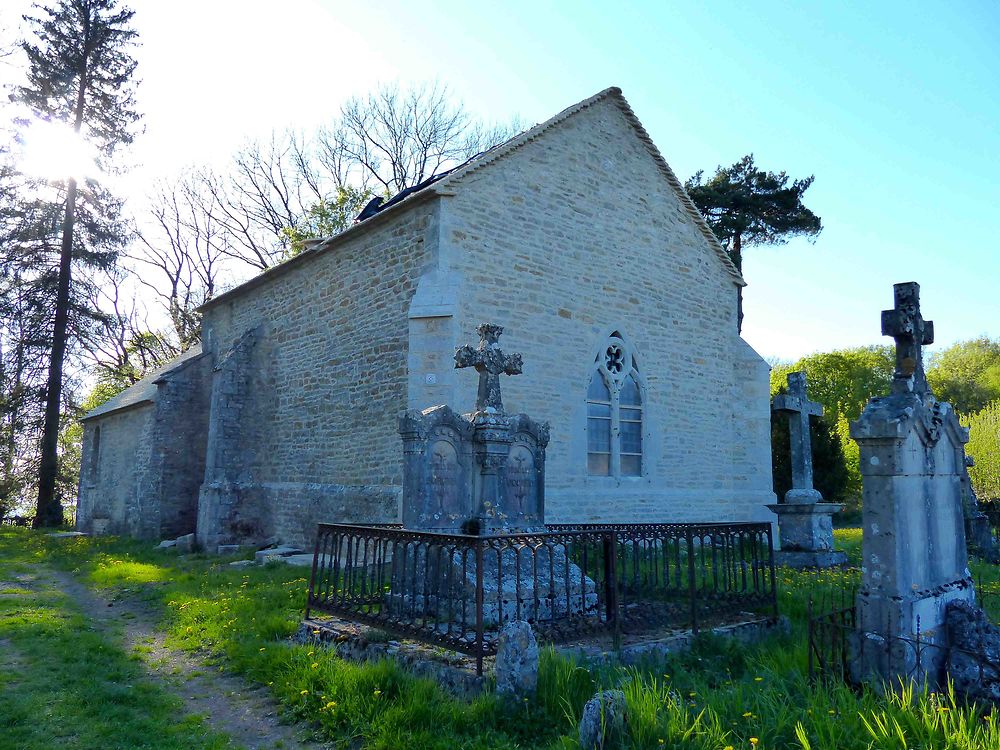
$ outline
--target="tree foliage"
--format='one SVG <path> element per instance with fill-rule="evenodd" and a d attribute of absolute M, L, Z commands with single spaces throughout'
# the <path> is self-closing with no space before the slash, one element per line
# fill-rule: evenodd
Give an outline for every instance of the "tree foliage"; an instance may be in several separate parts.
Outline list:
<path fill-rule="evenodd" d="M 712 178 L 705 180 L 703 171 L 699 171 L 686 182 L 685 189 L 738 267 L 743 268 L 741 251 L 744 246 L 782 244 L 795 236 L 816 236 L 822 229 L 821 219 L 803 204 L 803 196 L 814 180 L 813 176 L 789 182 L 790 178 L 785 172 L 767 172 L 756 167 L 751 153 L 729 167 L 718 166 Z"/>
<path fill-rule="evenodd" d="M 927 374 L 928 381 L 939 400 L 949 402 L 959 414 L 971 414 L 983 410 L 989 403 L 1000 399 L 1000 340 L 993 340 L 986 337 L 982 337 L 958 343 L 932 356 Z"/>
<path fill-rule="evenodd" d="M 824 417 L 832 424 L 836 424 L 842 415 L 846 420 L 856 420 L 871 397 L 888 394 L 895 367 L 895 355 L 892 346 L 870 346 L 852 348 L 814 354 L 801 358 L 794 363 L 774 366 L 771 373 L 771 395 L 775 395 L 787 383 L 787 373 L 803 370 L 807 376 L 809 396 L 813 399 L 824 406 Z"/>
<path fill-rule="evenodd" d="M 970 438 L 966 448 L 967 453 L 974 458 L 975 464 L 969 471 L 973 486 L 981 501 L 1000 501 L 1000 400 L 992 402 L 976 413 L 964 420 L 970 431 Z"/>
<path fill-rule="evenodd" d="M 822 230 L 821 218 L 803 204 L 803 196 L 814 181 L 814 176 L 792 181 L 785 172 L 767 172 L 756 167 L 751 153 L 729 167 L 718 166 L 714 175 L 706 180 L 703 171 L 698 171 L 685 184 L 686 191 L 739 270 L 743 270 L 743 248 L 758 245 L 784 244 L 794 236 L 816 237 Z M 739 292 L 739 320 L 742 327 L 742 288 Z"/>
<path fill-rule="evenodd" d="M 329 197 L 321 199 L 307 209 L 304 216 L 293 226 L 286 228 L 285 232 L 290 244 L 287 253 L 289 258 L 302 252 L 307 240 L 333 236 L 349 228 L 364 206 L 374 195 L 369 189 L 349 187 L 340 187 Z"/>

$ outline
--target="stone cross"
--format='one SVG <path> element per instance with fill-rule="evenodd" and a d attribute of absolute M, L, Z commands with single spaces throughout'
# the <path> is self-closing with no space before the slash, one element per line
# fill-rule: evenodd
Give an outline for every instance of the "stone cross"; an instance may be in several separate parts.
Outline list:
<path fill-rule="evenodd" d="M 823 408 L 821 404 L 809 400 L 806 391 L 806 374 L 802 372 L 794 372 L 787 375 L 788 393 L 775 396 L 772 407 L 773 411 L 787 413 L 789 417 L 792 475 L 792 489 L 786 495 L 785 502 L 819 502 L 823 497 L 813 488 L 813 469 L 809 419 L 811 415 L 822 416 Z"/>
<path fill-rule="evenodd" d="M 504 330 L 502 326 L 485 322 L 476 328 L 481 340 L 477 348 L 466 345 L 457 349 L 455 355 L 456 368 L 474 367 L 480 375 L 476 407 L 476 412 L 485 412 L 492 410 L 498 413 L 503 413 L 499 374 L 516 375 L 522 372 L 523 362 L 520 354 L 506 354 L 499 348 L 498 339 Z"/>
<path fill-rule="evenodd" d="M 922 361 L 922 346 L 931 344 L 934 340 L 933 322 L 924 320 L 921 315 L 919 301 L 919 284 L 912 282 L 894 284 L 895 309 L 883 311 L 881 320 L 882 334 L 894 338 L 896 345 L 896 368 L 892 390 L 897 393 L 904 393 L 910 391 L 920 394 L 924 394 L 929 392 Z"/>

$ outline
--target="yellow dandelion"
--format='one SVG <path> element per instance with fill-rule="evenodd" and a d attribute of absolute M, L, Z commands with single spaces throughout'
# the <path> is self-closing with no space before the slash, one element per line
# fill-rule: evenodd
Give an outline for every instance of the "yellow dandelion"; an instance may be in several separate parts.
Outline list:
<path fill-rule="evenodd" d="M 379 689 L 375 689 L 373 694 L 377 697 L 380 695 L 381 695 L 382 691 Z"/>
<path fill-rule="evenodd" d="M 759 739 L 755 737 L 750 737 L 749 740 L 752 746 L 756 747 L 759 742 Z"/>
<path fill-rule="evenodd" d="M 762 682 L 764 678 L 759 676 L 754 678 L 755 682 Z"/>
<path fill-rule="evenodd" d="M 753 716 L 752 712 L 747 711 L 749 712 L 744 712 L 743 715 L 744 718 L 749 718 L 753 717 Z"/>
<path fill-rule="evenodd" d="M 308 690 L 304 689 L 300 691 L 300 695 L 306 695 L 310 692 Z"/>
<path fill-rule="evenodd" d="M 318 663 L 314 662 L 311 665 L 311 669 L 315 669 L 319 666 Z"/>
<path fill-rule="evenodd" d="M 264 652 L 266 649 L 266 647 L 261 647 L 259 650 L 259 652 Z"/>

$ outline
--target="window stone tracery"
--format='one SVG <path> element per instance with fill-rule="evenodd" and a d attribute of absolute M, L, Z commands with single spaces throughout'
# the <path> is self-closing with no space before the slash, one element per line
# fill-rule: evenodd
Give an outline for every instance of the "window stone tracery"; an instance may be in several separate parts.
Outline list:
<path fill-rule="evenodd" d="M 634 348 L 620 332 L 614 330 L 595 358 L 587 393 L 587 458 L 589 475 L 617 477 L 642 476 L 644 468 L 643 453 L 643 387 L 637 355 Z"/>

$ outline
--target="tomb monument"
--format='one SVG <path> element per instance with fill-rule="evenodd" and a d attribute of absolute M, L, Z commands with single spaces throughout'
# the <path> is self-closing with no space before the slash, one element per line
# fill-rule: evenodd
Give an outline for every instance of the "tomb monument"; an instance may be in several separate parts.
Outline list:
<path fill-rule="evenodd" d="M 443 613 L 469 607 L 476 595 L 476 562 L 462 551 L 462 541 L 450 535 L 504 536 L 544 532 L 545 450 L 549 440 L 549 426 L 524 414 L 508 415 L 503 408 L 500 375 L 520 375 L 523 367 L 521 355 L 504 353 L 498 343 L 503 327 L 486 322 L 478 327 L 479 346 L 462 346 L 455 352 L 456 369 L 473 368 L 479 373 L 479 388 L 474 411 L 459 415 L 446 404 L 404 414 L 398 423 L 404 451 L 402 517 L 404 529 L 449 535 L 420 544 L 401 544 L 393 553 L 393 577 L 390 599 L 397 606 Z M 489 628 L 523 617 L 534 623 L 573 611 L 586 615 L 597 604 L 596 585 L 568 560 L 565 544 L 528 538 L 498 541 L 483 555 L 484 621 Z"/>
<path fill-rule="evenodd" d="M 821 568 L 842 565 L 847 561 L 845 552 L 834 550 L 833 541 L 832 515 L 844 507 L 840 504 L 823 502 L 822 494 L 813 487 L 813 466 L 810 433 L 810 416 L 822 416 L 823 405 L 808 399 L 805 372 L 794 372 L 787 375 L 788 388 L 786 393 L 775 396 L 772 406 L 773 412 L 788 414 L 791 454 L 792 488 L 786 492 L 783 502 L 766 506 L 777 514 L 780 539 L 780 550 L 776 555 L 776 563 L 795 568 Z"/>
<path fill-rule="evenodd" d="M 890 395 L 873 398 L 851 428 L 851 437 L 859 444 L 863 489 L 863 536 L 862 583 L 856 598 L 856 631 L 852 668 L 854 679 L 896 684 L 903 679 L 934 683 L 940 680 L 949 644 L 945 613 L 950 602 L 975 603 L 975 593 L 969 569 L 963 513 L 962 481 L 966 470 L 964 448 L 968 435 L 948 403 L 937 402 L 927 382 L 922 361 L 922 346 L 933 342 L 933 324 L 921 317 L 918 284 L 911 282 L 894 285 L 895 307 L 882 313 L 882 333 L 896 340 L 896 366 Z"/>

